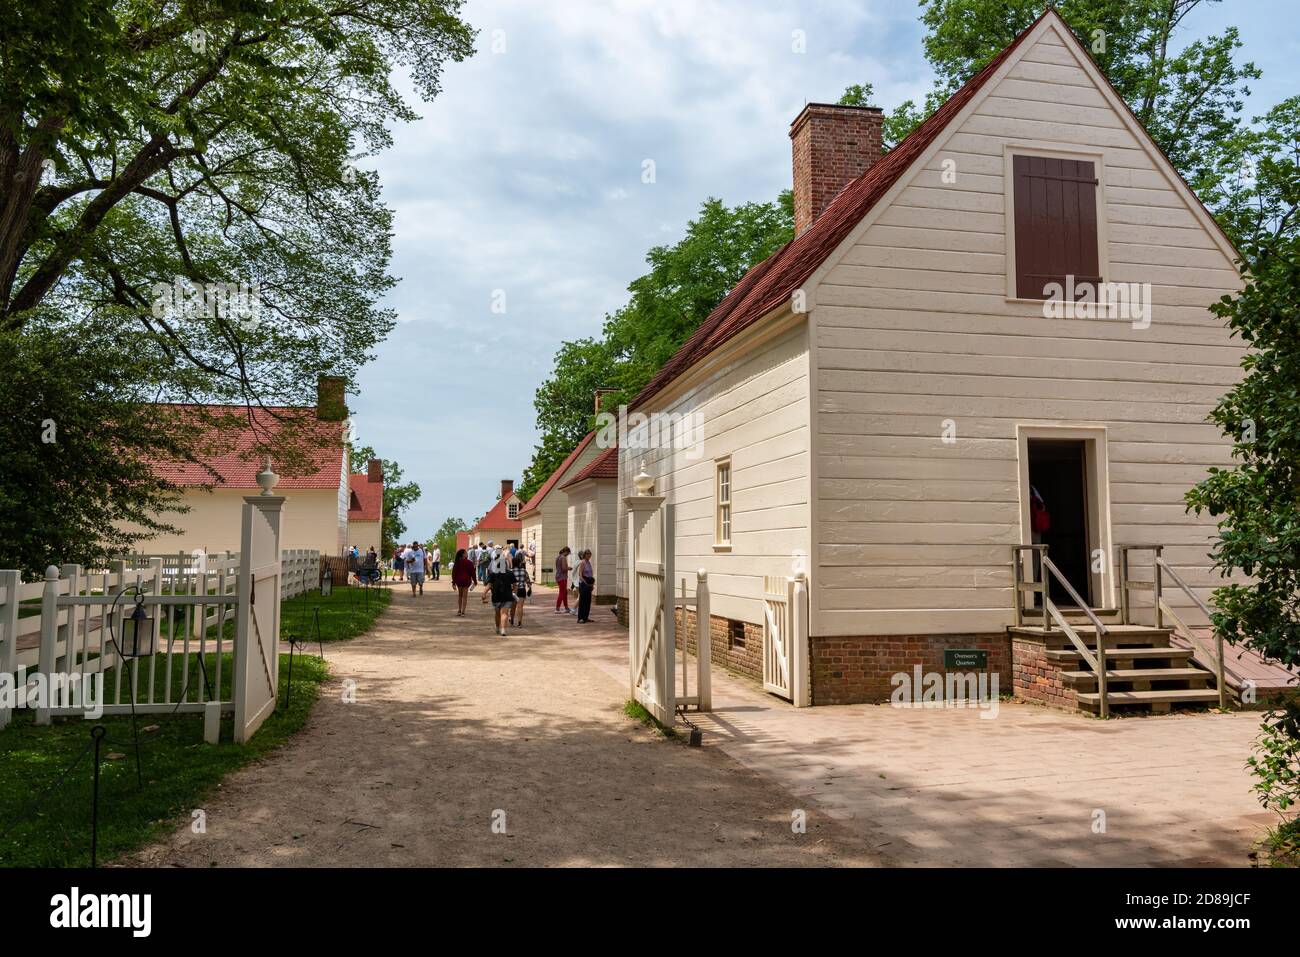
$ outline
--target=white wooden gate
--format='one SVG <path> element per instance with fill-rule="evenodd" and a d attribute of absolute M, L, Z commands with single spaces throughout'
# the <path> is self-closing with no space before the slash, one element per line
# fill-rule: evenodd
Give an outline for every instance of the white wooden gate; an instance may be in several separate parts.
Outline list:
<path fill-rule="evenodd" d="M 638 495 L 625 498 L 628 507 L 629 641 L 630 694 L 665 727 L 675 722 L 676 701 L 674 668 L 675 620 L 672 590 L 674 549 L 673 545 L 674 509 L 662 496 Z"/>
<path fill-rule="evenodd" d="M 688 594 L 686 578 L 681 583 L 681 595 L 674 596 L 675 510 L 662 496 L 638 495 L 623 499 L 628 508 L 629 612 L 629 659 L 630 695 L 662 724 L 670 727 L 675 721 L 677 707 L 711 711 L 711 691 L 710 602 L 707 575 L 703 568 L 696 573 L 694 594 Z M 693 610 L 696 624 L 696 686 L 692 694 L 688 673 L 687 612 Z M 684 617 L 679 650 L 676 616 L 679 607 Z M 680 652 L 681 688 L 677 686 L 676 662 Z"/>
<path fill-rule="evenodd" d="M 275 708 L 278 685 L 280 608 L 283 572 L 279 544 L 283 496 L 246 496 L 243 514 L 235 655 L 234 740 L 238 743 L 246 742 Z"/>
<path fill-rule="evenodd" d="M 810 703 L 807 658 L 808 645 L 807 588 L 803 572 L 799 572 L 795 577 L 765 576 L 763 603 L 763 684 L 765 690 L 789 700 L 799 708 Z"/>

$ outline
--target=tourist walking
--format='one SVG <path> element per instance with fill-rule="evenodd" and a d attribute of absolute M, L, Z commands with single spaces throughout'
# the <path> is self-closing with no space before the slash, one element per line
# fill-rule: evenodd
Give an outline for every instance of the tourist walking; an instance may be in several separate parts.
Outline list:
<path fill-rule="evenodd" d="M 587 549 L 579 553 L 580 560 L 577 571 L 579 595 L 577 617 L 578 623 L 589 623 L 595 582 L 594 569 L 591 550 Z"/>
<path fill-rule="evenodd" d="M 439 546 L 435 541 L 431 553 L 431 569 L 432 571 L 431 580 L 436 582 L 440 580 L 440 573 L 441 555 Z"/>
<path fill-rule="evenodd" d="M 394 553 L 392 561 L 392 568 L 395 576 L 398 582 L 404 581 L 404 571 L 403 546 L 399 545 Z"/>
<path fill-rule="evenodd" d="M 494 543 L 489 541 L 486 548 L 480 541 L 478 559 L 478 574 L 479 582 L 486 585 L 488 581 L 490 563 L 493 557 Z"/>
<path fill-rule="evenodd" d="M 425 576 L 425 549 L 417 542 L 413 542 L 403 554 L 407 578 L 411 586 L 413 596 L 417 594 L 422 595 Z"/>
<path fill-rule="evenodd" d="M 459 549 L 455 555 L 451 572 L 452 584 L 457 593 L 457 616 L 462 617 L 466 615 L 468 593 L 474 583 L 475 567 L 466 556 L 466 549 Z"/>
<path fill-rule="evenodd" d="M 506 620 L 515 603 L 515 578 L 506 549 L 500 549 L 492 553 L 489 565 L 489 589 L 494 610 L 494 621 L 497 632 L 502 637 L 506 636 Z"/>
<path fill-rule="evenodd" d="M 568 601 L 569 557 L 571 550 L 566 544 L 558 553 L 554 565 L 554 571 L 558 592 L 555 608 L 555 613 L 573 614 Z"/>
<path fill-rule="evenodd" d="M 531 578 L 528 571 L 526 557 L 522 550 L 518 550 L 515 555 L 512 563 L 515 582 L 514 603 L 510 615 L 511 624 L 517 627 L 522 627 L 524 619 L 524 608 L 526 601 L 531 595 Z"/>

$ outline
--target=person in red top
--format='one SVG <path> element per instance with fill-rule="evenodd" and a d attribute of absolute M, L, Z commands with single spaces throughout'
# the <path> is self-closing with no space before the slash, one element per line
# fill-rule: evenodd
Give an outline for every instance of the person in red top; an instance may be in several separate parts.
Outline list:
<path fill-rule="evenodd" d="M 466 556 L 466 549 L 457 550 L 452 569 L 452 583 L 458 594 L 458 607 L 457 616 L 464 617 L 466 613 L 468 593 L 475 581 L 475 567 Z"/>

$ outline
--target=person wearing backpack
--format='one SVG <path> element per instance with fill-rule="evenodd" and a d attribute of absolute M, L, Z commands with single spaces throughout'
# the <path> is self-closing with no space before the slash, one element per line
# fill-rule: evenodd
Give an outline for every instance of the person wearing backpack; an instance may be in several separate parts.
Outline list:
<path fill-rule="evenodd" d="M 498 634 L 503 637 L 507 636 L 506 625 L 507 616 L 515 605 L 515 576 L 507 553 L 504 549 L 492 552 L 488 566 L 489 586 L 494 612 L 494 622 Z"/>
<path fill-rule="evenodd" d="M 566 544 L 558 553 L 554 564 L 554 571 L 558 593 L 555 606 L 555 613 L 572 614 L 568 601 L 569 557 L 571 550 Z"/>
<path fill-rule="evenodd" d="M 517 550 L 511 563 L 515 580 L 515 589 L 514 593 L 515 601 L 510 613 L 510 621 L 513 626 L 522 627 L 524 618 L 524 607 L 527 599 L 531 594 L 531 579 L 527 567 L 526 554 L 521 550 Z"/>

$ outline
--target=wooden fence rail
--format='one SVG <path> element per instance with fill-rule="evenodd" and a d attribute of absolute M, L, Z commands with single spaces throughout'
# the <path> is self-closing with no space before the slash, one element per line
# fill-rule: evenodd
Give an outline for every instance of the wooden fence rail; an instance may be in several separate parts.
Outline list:
<path fill-rule="evenodd" d="M 19 571 L 0 570 L 0 675 L 25 676 L 33 671 L 48 689 L 54 680 L 77 690 L 58 696 L 47 692 L 33 709 L 37 724 L 49 724 L 55 716 L 87 713 L 86 690 L 101 681 L 99 702 L 106 714 L 203 713 L 206 740 L 216 742 L 222 716 L 235 712 L 236 685 L 229 657 L 235 653 L 241 570 L 245 573 L 239 553 L 178 553 L 165 555 L 133 555 L 116 558 L 95 569 L 73 564 L 49 567 L 42 581 L 23 582 Z M 281 550 L 279 599 L 291 598 L 318 587 L 321 555 L 314 550 Z M 123 657 L 123 623 L 135 608 L 137 591 L 149 619 L 150 653 L 140 657 Z M 10 722 L 15 701 L 0 698 L 0 730 Z"/>

